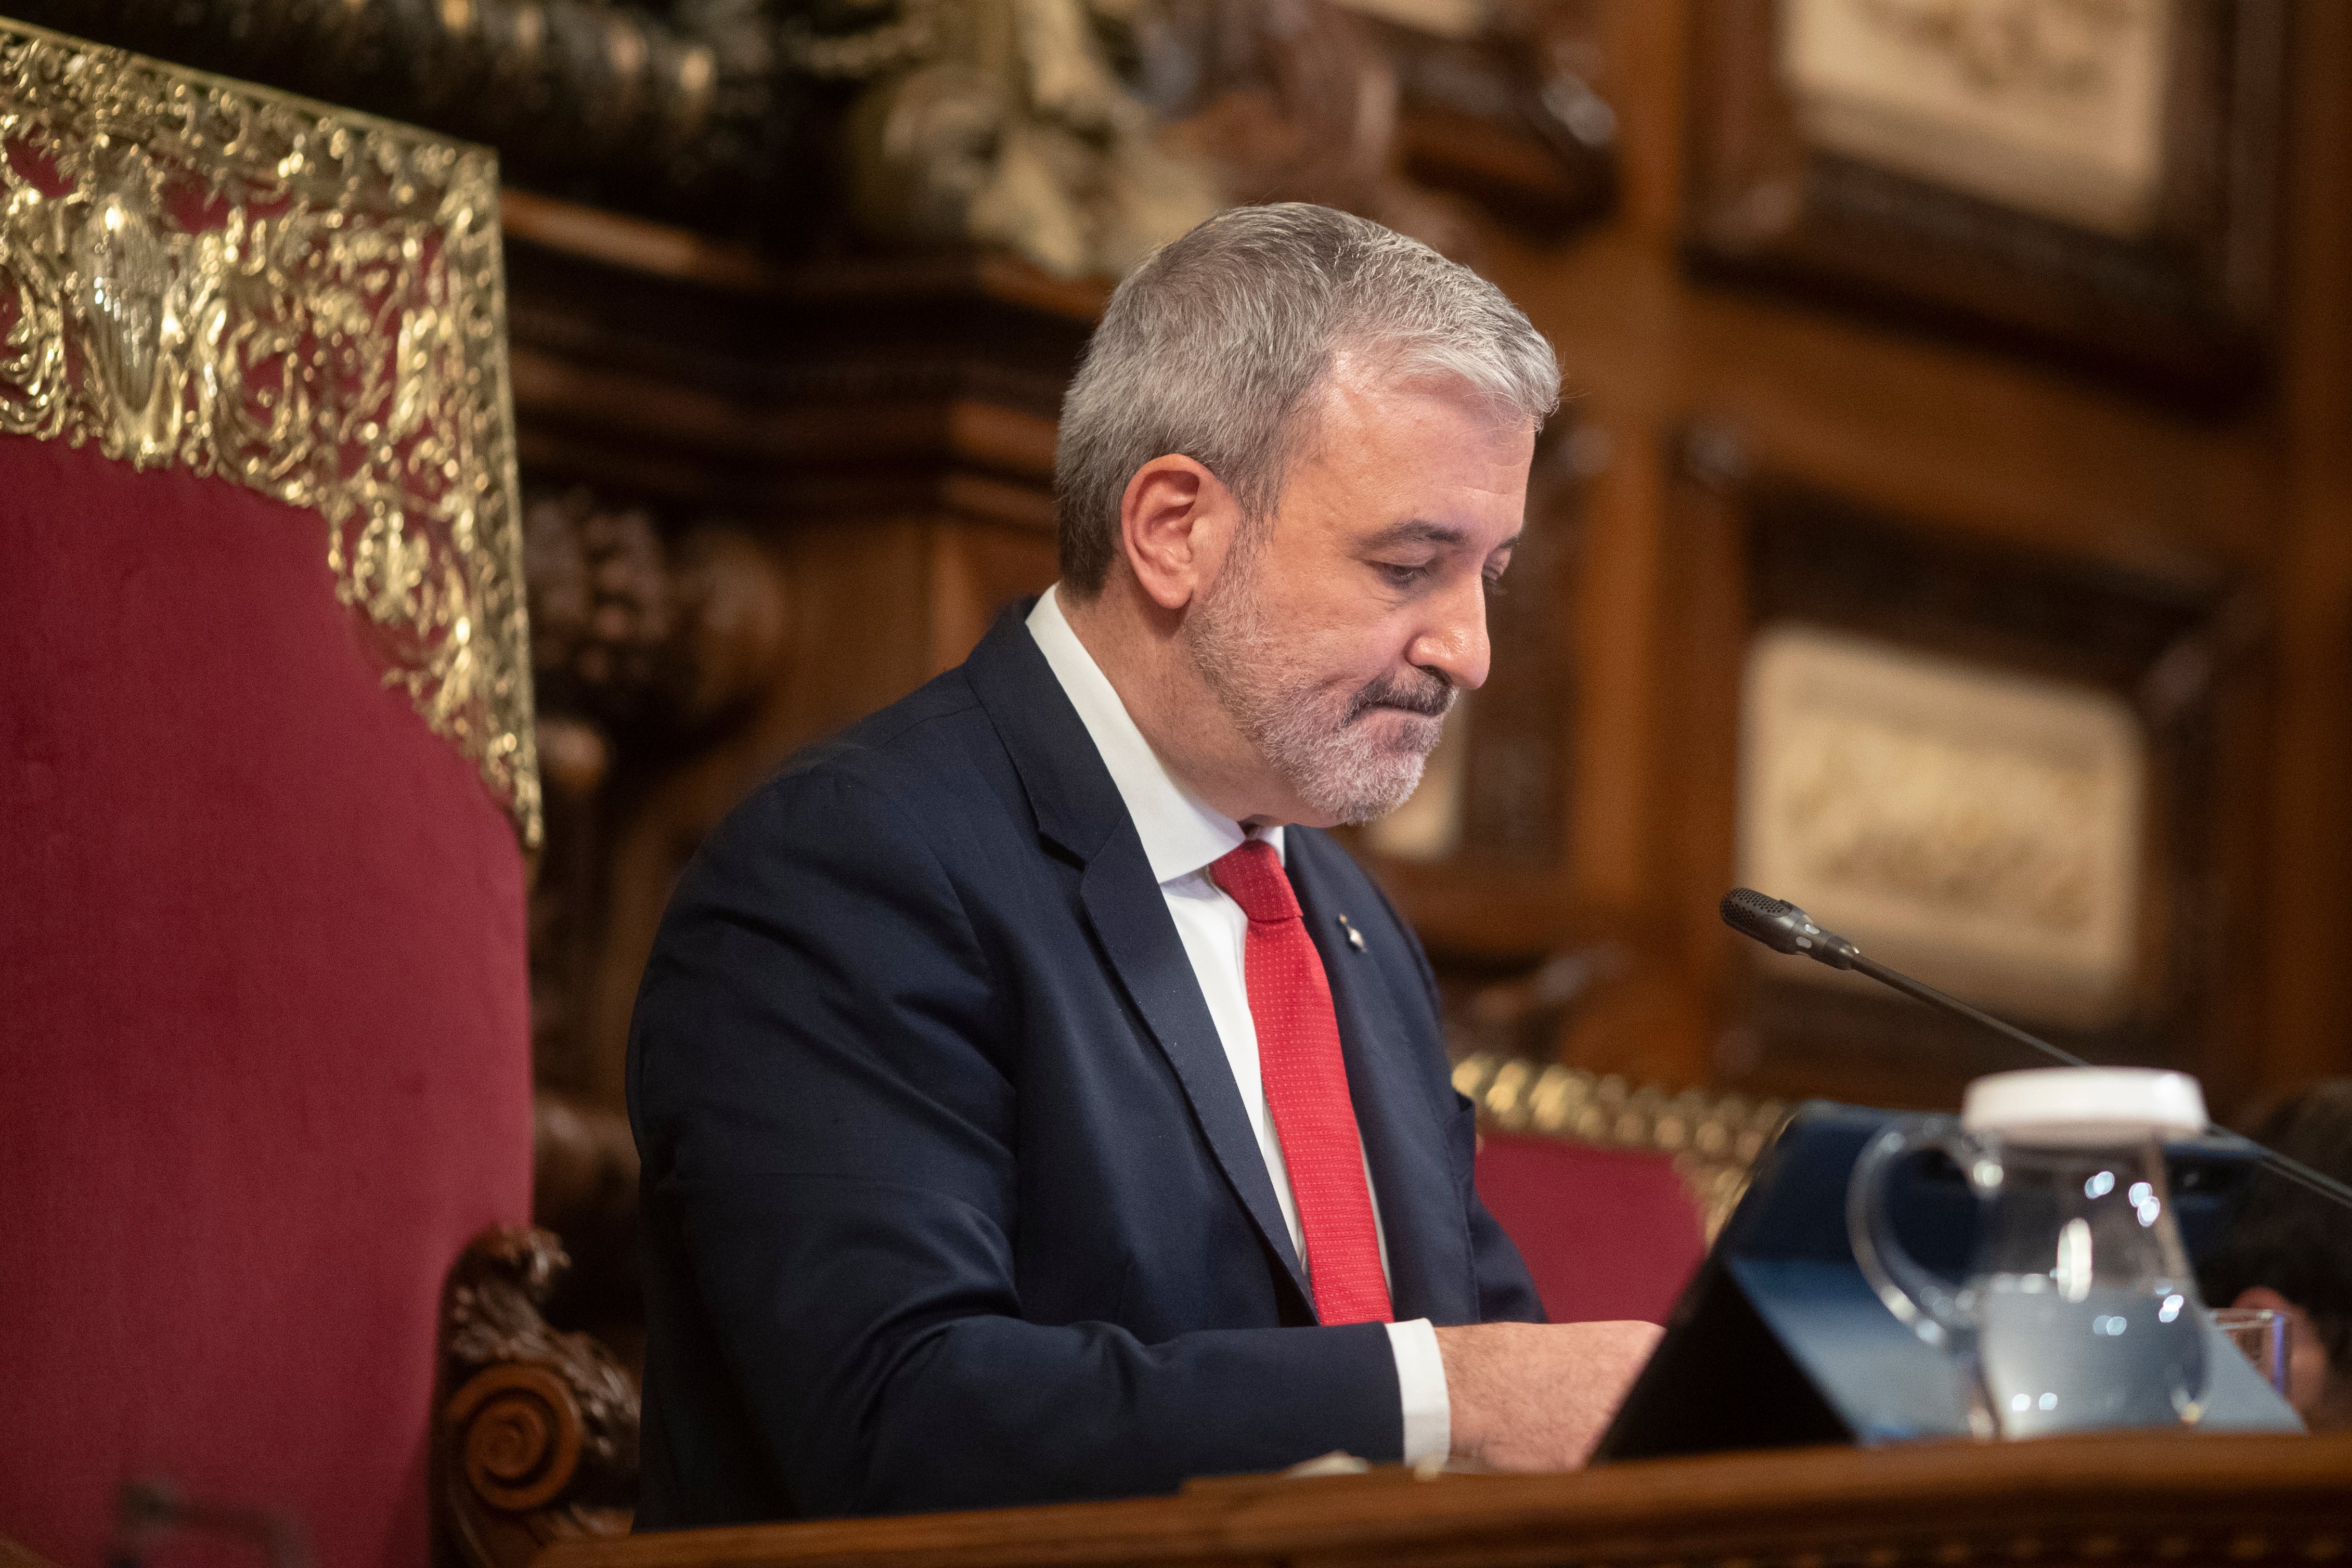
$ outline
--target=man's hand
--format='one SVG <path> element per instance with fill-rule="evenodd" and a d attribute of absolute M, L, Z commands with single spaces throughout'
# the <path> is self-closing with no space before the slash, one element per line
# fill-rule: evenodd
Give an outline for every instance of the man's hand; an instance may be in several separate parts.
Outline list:
<path fill-rule="evenodd" d="M 1550 1325 L 1502 1323 L 1436 1328 L 1447 1383 L 1454 1457 L 1500 1470 L 1531 1471 L 1570 1469 L 1583 1464 L 1663 1333 L 1656 1325 L 1640 1322 L 1605 1322 Z"/>

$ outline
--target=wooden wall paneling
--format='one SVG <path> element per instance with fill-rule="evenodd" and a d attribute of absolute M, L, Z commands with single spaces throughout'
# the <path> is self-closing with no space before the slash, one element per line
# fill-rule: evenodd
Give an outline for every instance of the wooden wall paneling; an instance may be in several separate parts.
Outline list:
<path fill-rule="evenodd" d="M 977 469 L 943 487 L 942 499 L 956 517 L 934 527 L 930 587 L 929 674 L 959 664 L 1007 605 L 1022 596 L 1042 592 L 1058 575 L 1052 487 L 1056 421 L 1045 415 L 968 400 L 950 405 L 948 435 L 952 451 Z"/>
<path fill-rule="evenodd" d="M 2347 940 L 2345 891 L 2352 873 L 2352 825 L 2346 808 L 2352 786 L 2352 7 L 2311 5 L 2297 11 L 2287 284 L 2291 330 L 2285 335 L 2277 427 L 2278 505 L 2271 528 L 2278 618 L 2275 675 L 2280 729 L 2273 768 L 2259 795 L 2273 813 L 2266 906 L 2273 925 L 2263 986 L 2266 1013 L 2262 1032 L 2247 1043 L 2265 1089 L 2284 1092 L 2323 1074 L 2352 1071 L 2352 940 Z"/>
<path fill-rule="evenodd" d="M 645 612 L 664 627 L 657 645 L 635 651 L 656 668 L 627 711 L 563 712 L 562 679 L 553 717 L 607 755 L 576 800 L 565 801 L 534 919 L 541 931 L 542 1077 L 617 1109 L 628 1020 L 640 970 L 677 873 L 709 830 L 792 751 L 890 702 L 961 657 L 1003 600 L 1052 580 L 1051 481 L 1054 414 L 1102 288 L 1061 283 L 1000 257 L 952 253 L 787 267 L 659 225 L 515 193 L 509 265 L 519 422 L 525 481 L 543 494 L 573 493 L 589 514 L 651 517 L 655 537 L 637 546 Z M 742 581 L 772 582 L 772 604 L 745 604 Z M 779 625 L 746 643 L 745 613 Z M 733 555 L 704 561 L 713 538 Z"/>
<path fill-rule="evenodd" d="M 1635 933 L 1636 961 L 1567 1024 L 1563 1057 L 1672 1083 L 1754 1070 L 1711 925 L 1729 854 L 1703 854 L 1695 816 L 1730 810 L 1730 773 L 1710 789 L 1683 740 L 1697 682 L 1725 679 L 1685 617 L 1706 565 L 1689 549 L 1680 434 L 1697 413 L 1734 428 L 1776 476 L 1895 519 L 1927 538 L 2093 562 L 2149 580 L 2265 587 L 2211 629 L 2230 647 L 2229 701 L 2217 704 L 2214 855 L 2235 865 L 2217 922 L 2264 946 L 2210 991 L 2214 1101 L 2239 1103 L 2324 1070 L 2352 1071 L 2352 988 L 2342 984 L 2343 945 L 2323 912 L 2352 862 L 2341 801 L 2352 764 L 2340 698 L 2352 667 L 2352 487 L 2340 477 L 2352 447 L 2352 371 L 2343 324 L 2352 267 L 2346 220 L 2352 63 L 2340 15 L 2297 9 L 2291 180 L 2292 290 L 2284 296 L 2284 403 L 2258 401 L 2224 418 L 2194 413 L 2137 381 L 2084 377 L 2074 361 L 1811 294 L 1754 289 L 1685 267 L 1680 252 L 1690 129 L 1723 105 L 1690 71 L 1705 52 L 1692 38 L 1745 3 L 1628 4 L 1595 14 L 1603 60 L 1594 78 L 1622 120 L 1621 204 L 1610 219 L 1565 246 L 1490 236 L 1491 272 L 1560 348 L 1579 423 L 1606 432 L 1614 457 L 1587 486 L 1580 559 L 1567 589 L 1576 685 L 1564 861 L 1551 896 L 1510 894 L 1564 940 L 1601 930 Z M 1952 1087 L 1892 1071 L 1843 1088 L 1889 1100 L 1933 1100 Z M 1473 894 L 1391 877 L 1412 914 Z"/>
<path fill-rule="evenodd" d="M 2343 350 L 2340 327 L 2307 341 L 2346 278 L 2341 240 L 2315 241 L 2306 214 L 2343 211 L 2340 165 L 2295 153 L 2297 277 L 2287 371 L 2295 412 L 2199 422 L 2129 386 L 2083 379 L 2058 364 L 1798 297 L 1726 286 L 1685 268 L 1681 253 L 1696 30 L 1715 25 L 1718 6 L 1607 1 L 1592 8 L 1591 80 L 1619 113 L 1620 198 L 1612 215 L 1563 244 L 1485 225 L 1488 268 L 1562 349 L 1576 421 L 1605 455 L 1583 479 L 1575 556 L 1556 597 L 1555 631 L 1573 687 L 1504 727 L 1549 723 L 1565 785 L 1549 812 L 1558 852 L 1381 871 L 1432 944 L 1490 961 L 1621 939 L 1632 957 L 1569 1021 L 1559 1049 L 1574 1062 L 1679 1085 L 1749 1071 L 1712 908 L 1726 873 L 1729 777 L 1691 736 L 1712 686 L 1736 677 L 1737 647 L 1707 644 L 1686 606 L 1727 591 L 1688 544 L 1683 432 L 1699 411 L 1736 430 L 1777 476 L 1941 537 L 2097 560 L 2160 580 L 2209 573 L 2279 583 L 2280 748 L 2237 737 L 2221 746 L 2269 806 L 2230 817 L 2241 855 L 2264 853 L 2277 900 L 2250 890 L 2277 946 L 2265 989 L 2241 979 L 2226 995 L 2256 1087 L 2347 1058 L 2347 995 L 2319 975 L 2341 959 L 2321 912 L 2346 859 L 2336 800 L 2347 768 L 2335 695 L 2352 660 L 2352 577 L 2334 460 L 2315 455 L 2341 434 L 2343 395 L 2315 367 Z M 1100 291 L 971 256 L 785 271 L 655 225 L 607 227 L 551 204 L 516 223 L 518 393 L 527 462 L 546 476 L 579 475 L 672 507 L 678 526 L 725 513 L 769 538 L 793 586 L 794 629 L 772 716 L 730 766 L 747 783 L 775 752 L 849 719 L 950 662 L 1003 600 L 1050 577 L 1047 485 L 1055 401 Z M 2297 147 L 2340 145 L 2345 69 L 2332 21 L 2305 21 Z M 1473 839 L 1532 831 L 1503 807 Z M 2258 737 L 2265 721 L 2242 704 L 2226 722 Z M 685 306 L 652 308 L 646 287 L 683 293 Z M 1886 1098 L 1942 1092 L 1888 1080 Z M 2272 808 L 2294 841 L 2266 838 Z"/>
<path fill-rule="evenodd" d="M 2226 481 L 2263 473 L 2271 460 L 2257 429 L 2242 424 L 2208 426 L 2130 398 L 2111 395 L 2032 361 L 1885 331 L 1828 311 L 1771 308 L 1720 289 L 1692 287 L 1687 302 L 1690 367 L 1678 390 L 1684 416 L 1701 410 L 1735 424 L 1782 470 L 1857 500 L 2022 549 L 2067 548 L 2162 575 L 2216 558 L 2251 566 L 2266 548 L 2245 514 L 2216 503 Z"/>
<path fill-rule="evenodd" d="M 1578 698 L 1571 636 L 1567 626 L 1567 586 L 1580 563 L 1584 521 L 1583 491 L 1591 469 L 1605 453 L 1606 438 L 1581 428 L 1570 413 L 1554 420 L 1539 442 L 1529 481 L 1527 528 L 1487 614 L 1492 665 L 1488 682 L 1475 696 L 1462 807 L 1462 841 L 1468 855 L 1486 866 L 1536 870 L 1556 882 L 1563 842 L 1564 803 L 1573 791 L 1574 754 L 1570 745 Z"/>
<path fill-rule="evenodd" d="M 1541 5 L 1496 7 L 1483 35 L 1466 39 L 1446 38 L 1360 14 L 1355 23 L 1386 56 L 1394 73 L 1398 108 L 1393 161 L 1406 176 L 1531 235 L 1558 239 L 1606 212 L 1614 197 L 1617 148 L 1615 112 L 1590 79 L 1601 59 L 1592 41 L 1593 0 L 1553 0 Z"/>
<path fill-rule="evenodd" d="M 1531 471 L 1523 530 L 1507 575 L 1487 601 L 1490 677 L 1476 692 L 1464 695 L 1456 723 L 1466 731 L 1458 794 L 1452 803 L 1454 843 L 1434 861 L 1412 862 L 1382 855 L 1373 835 L 1349 835 L 1351 846 L 1411 908 L 1418 932 L 1441 970 L 1460 960 L 1478 968 L 1529 963 L 1573 936 L 1563 922 L 1560 891 L 1577 692 L 1569 591 L 1581 548 L 1583 484 L 1599 447 L 1570 413 L 1562 413 L 1540 436 Z"/>
<path fill-rule="evenodd" d="M 1692 1031 L 1673 1043 L 1675 1082 L 1746 1082 L 1754 1044 L 1746 1035 L 1724 1032 L 1746 1021 L 1727 1014 L 1723 994 L 1737 956 L 1715 911 L 1729 883 L 1733 843 L 1730 805 L 1737 789 L 1740 665 L 1751 611 L 1746 559 L 1747 522 L 1738 498 L 1750 476 L 1751 455 L 1739 434 L 1728 427 L 1696 423 L 1681 431 L 1667 456 L 1673 465 L 1662 529 L 1677 572 L 1665 594 L 1660 656 L 1671 697 L 1662 707 L 1662 744 L 1654 759 L 1653 788 L 1662 808 L 1656 877 L 1673 903 L 1664 927 L 1694 1013 Z"/>
<path fill-rule="evenodd" d="M 930 627 L 928 661 L 929 674 L 938 674 L 962 662 L 997 617 L 1018 599 L 1044 591 L 1058 576 L 1055 539 L 1050 528 L 1017 528 L 960 522 L 935 527 L 930 577 Z"/>
<path fill-rule="evenodd" d="M 2204 1076 L 2218 1107 L 2241 1103 L 2252 1084 L 2242 1042 L 2255 1023 L 2249 974 L 2261 949 L 2255 833 L 2235 803 L 2262 769 L 2267 745 L 2258 679 L 2264 618 L 2249 592 L 2231 593 L 2213 570 L 2158 579 L 2064 554 L 1991 547 L 1914 520 L 1871 516 L 1778 472 L 1731 426 L 1700 422 L 1685 435 L 1671 537 L 1681 570 L 1670 654 L 1678 738 L 1668 790 L 1678 822 L 1672 871 L 1692 988 L 1714 998 L 1720 1027 L 1711 1061 L 1718 1079 L 1769 1093 L 1828 1092 L 1873 1103 L 1948 1103 L 1968 1076 L 2024 1063 L 1970 1029 L 1866 988 L 1828 989 L 1720 930 L 1712 904 L 1734 877 L 1742 672 L 1750 637 L 1765 624 L 1797 623 L 1850 630 L 1894 645 L 2114 691 L 2137 712 L 2147 734 L 2149 806 L 2140 902 L 2140 980 L 2127 1019 L 2088 1034 L 2021 1017 L 2092 1059 L 2179 1066 Z"/>
<path fill-rule="evenodd" d="M 1569 649 L 1579 679 L 1579 701 L 1570 749 L 1575 759 L 1576 783 L 1566 800 L 1569 884 L 1579 902 L 1631 912 L 1647 902 L 1652 887 L 1649 765 L 1661 695 L 1656 685 L 1657 605 L 1663 563 L 1657 533 L 1658 487 L 1666 468 L 1651 429 L 1606 408 L 1590 427 L 1607 444 L 1607 458 L 1591 478 L 1577 573 L 1561 590 L 1569 597 Z"/>
<path fill-rule="evenodd" d="M 2276 0 L 2175 0 L 2170 12 L 2160 186 L 2146 234 L 2107 235 L 1837 154 L 1810 143 L 1780 68 L 1781 0 L 1713 0 L 1696 8 L 1688 246 L 1694 261 L 1710 270 L 1875 310 L 1898 321 L 2010 340 L 2123 379 L 2139 394 L 2158 392 L 2207 410 L 2240 406 L 2260 388 L 2273 325 L 2274 195 L 2288 13 Z"/>

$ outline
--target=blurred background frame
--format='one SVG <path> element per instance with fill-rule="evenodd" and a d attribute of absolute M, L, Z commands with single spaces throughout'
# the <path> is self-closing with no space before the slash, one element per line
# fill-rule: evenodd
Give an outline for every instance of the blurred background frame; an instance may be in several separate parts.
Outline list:
<path fill-rule="evenodd" d="M 1996 333 L 2065 361 L 2161 387 L 2165 394 L 2206 409 L 2241 405 L 2260 385 L 2273 327 L 2275 224 L 2289 6 L 2281 0 L 2050 0 L 2003 8 L 1944 5 L 1936 0 L 1716 0 L 1695 8 L 1687 242 L 1694 261 L 1715 274 L 1801 289 L 1957 332 Z"/>
<path fill-rule="evenodd" d="M 2259 679 L 2266 618 L 2252 591 L 2205 571 L 2160 576 L 2056 547 L 1999 550 L 1929 519 L 1901 517 L 1759 464 L 1730 428 L 1701 423 L 1685 433 L 1672 527 L 1689 570 L 1677 643 L 1686 690 L 1685 800 L 1709 852 L 1695 858 L 1685 896 L 1738 878 L 1780 890 L 1886 961 L 1962 992 L 2096 1059 L 2180 1067 L 2230 1095 L 2246 1085 L 2244 987 L 2231 982 L 2255 961 L 2243 911 L 2258 895 L 2258 844 L 2242 804 L 2260 788 L 2253 759 L 2266 717 Z M 1957 1090 L 1974 1074 L 2011 1065 L 2005 1045 L 1871 986 L 1755 950 L 1728 969 L 1723 1012 L 1748 1021 L 1758 1076 L 1864 1103 Z M 1795 633 L 1863 665 L 1819 697 L 1759 689 L 1759 659 Z M 2097 976 L 2052 958 L 2103 915 L 2120 931 Z M 2050 705 L 2072 747 L 2063 758 L 2018 721 L 2000 722 L 2021 703 Z M 1771 790 L 1765 765 L 1811 779 L 1803 826 Z M 2108 847 L 2068 816 L 2117 803 L 2125 842 Z M 1870 677 L 1903 690 L 1908 703 L 1872 702 Z"/>

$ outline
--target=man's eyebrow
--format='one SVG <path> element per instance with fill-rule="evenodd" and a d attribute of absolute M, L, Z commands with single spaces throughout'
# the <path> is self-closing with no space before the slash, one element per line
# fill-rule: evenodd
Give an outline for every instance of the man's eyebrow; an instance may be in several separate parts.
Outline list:
<path fill-rule="evenodd" d="M 1457 546 L 1467 540 L 1467 530 L 1454 526 L 1415 518 L 1394 524 L 1369 537 L 1364 542 L 1364 548 L 1376 550 L 1411 544 L 1423 544 L 1443 547 Z M 1497 550 L 1513 549 L 1519 541 L 1522 534 L 1517 532 L 1493 548 Z"/>

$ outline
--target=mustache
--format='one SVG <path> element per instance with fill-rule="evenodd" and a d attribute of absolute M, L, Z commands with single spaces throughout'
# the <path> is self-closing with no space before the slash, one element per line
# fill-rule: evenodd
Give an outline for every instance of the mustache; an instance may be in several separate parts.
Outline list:
<path fill-rule="evenodd" d="M 1430 671 L 1417 671 L 1418 679 L 1385 674 L 1364 686 L 1352 701 L 1346 723 L 1350 724 L 1374 708 L 1393 708 L 1439 719 L 1447 715 L 1457 695 L 1456 688 L 1442 675 Z"/>

